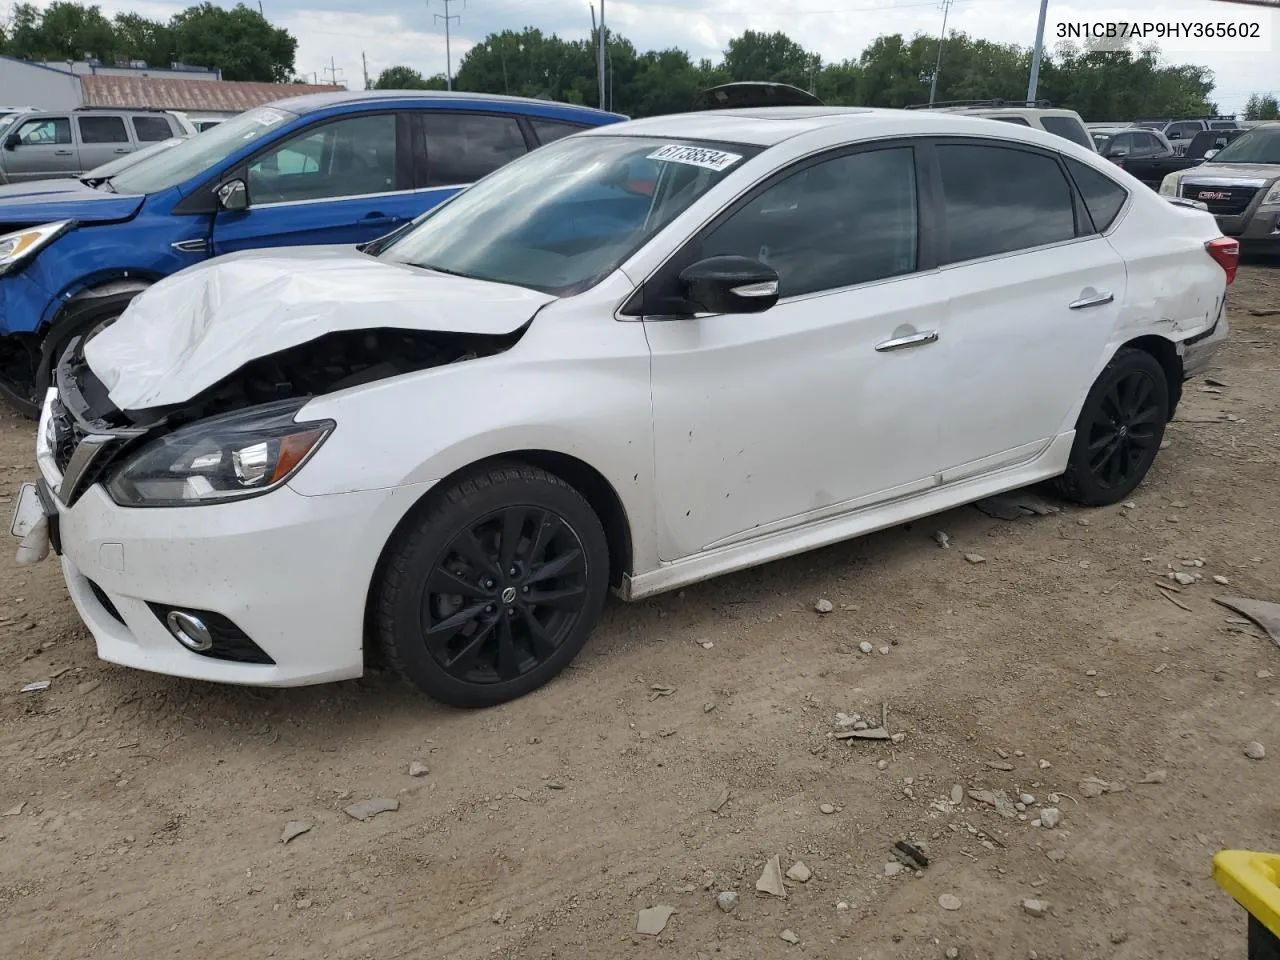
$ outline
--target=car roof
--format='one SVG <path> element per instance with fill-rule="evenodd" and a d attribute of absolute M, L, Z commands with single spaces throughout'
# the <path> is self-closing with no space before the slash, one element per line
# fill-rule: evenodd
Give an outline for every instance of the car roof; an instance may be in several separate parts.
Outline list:
<path fill-rule="evenodd" d="M 1042 144 L 1051 142 L 1057 145 L 1060 138 L 1033 127 L 1021 127 L 963 112 L 825 106 L 821 107 L 788 107 L 721 110 L 667 115 L 594 128 L 576 136 L 636 136 L 717 142 L 769 147 L 803 134 L 839 126 L 850 139 L 894 136 L 965 135 L 994 134 L 1006 139 L 1023 139 Z"/>
<path fill-rule="evenodd" d="M 393 90 L 370 90 L 309 94 L 274 101 L 272 105 L 299 115 L 339 106 L 361 103 L 413 100 L 443 102 L 453 101 L 467 104 L 516 105 L 535 106 L 557 112 L 569 111 L 589 116 L 627 119 L 623 115 L 588 107 L 548 100 L 491 94 L 455 91 Z"/>

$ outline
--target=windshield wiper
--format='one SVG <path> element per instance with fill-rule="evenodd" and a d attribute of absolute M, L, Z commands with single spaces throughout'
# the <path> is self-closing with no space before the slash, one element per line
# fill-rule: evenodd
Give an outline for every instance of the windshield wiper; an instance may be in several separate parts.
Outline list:
<path fill-rule="evenodd" d="M 452 270 L 429 264 L 410 261 L 401 261 L 408 265 L 417 268 L 446 275 L 470 279 L 475 279 L 468 274 L 458 271 Z"/>

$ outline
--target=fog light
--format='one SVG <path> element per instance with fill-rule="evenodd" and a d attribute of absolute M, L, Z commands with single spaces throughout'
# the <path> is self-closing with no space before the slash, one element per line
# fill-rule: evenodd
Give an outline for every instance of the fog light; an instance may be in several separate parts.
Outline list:
<path fill-rule="evenodd" d="M 182 645 L 193 651 L 200 652 L 209 650 L 213 645 L 213 639 L 209 630 L 201 619 L 183 611 L 173 610 L 166 615 L 166 624 L 169 630 Z"/>

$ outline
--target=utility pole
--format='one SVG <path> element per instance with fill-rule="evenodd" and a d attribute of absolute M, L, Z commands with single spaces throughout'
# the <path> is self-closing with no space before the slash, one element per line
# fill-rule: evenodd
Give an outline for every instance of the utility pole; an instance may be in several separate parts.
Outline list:
<path fill-rule="evenodd" d="M 1034 103 L 1037 99 L 1039 75 L 1043 50 L 1044 33 L 1046 22 L 1048 0 L 1041 0 L 1038 20 L 1036 40 L 1034 48 L 1027 97 L 1027 103 Z"/>
<path fill-rule="evenodd" d="M 367 65 L 367 58 L 365 53 L 362 49 L 362 69 L 364 85 L 364 89 L 370 89 L 369 77 Z"/>
<path fill-rule="evenodd" d="M 603 76 L 603 70 L 600 57 L 600 46 L 596 38 L 598 38 L 594 4 L 589 4 L 589 8 L 591 12 L 592 24 L 591 36 L 595 42 L 595 56 L 597 71 L 598 93 L 601 104 L 603 104 L 605 98 L 605 94 Z"/>
<path fill-rule="evenodd" d="M 445 25 L 446 43 L 446 85 L 448 90 L 452 91 L 451 45 L 450 32 L 450 23 L 455 20 L 460 22 L 460 15 L 449 15 L 449 4 L 457 0 L 442 0 L 445 10 L 445 14 L 433 14 L 436 21 L 443 20 Z M 465 0 L 462 2 L 465 9 Z"/>
<path fill-rule="evenodd" d="M 605 17 L 605 0 L 600 0 L 599 56 L 599 86 L 600 90 L 599 107 L 602 110 L 606 109 L 606 80 L 605 76 L 607 51 L 606 41 L 607 31 Z"/>
<path fill-rule="evenodd" d="M 938 79 L 940 72 L 940 68 L 949 10 L 953 0 L 942 0 L 943 18 L 941 32 L 939 38 L 935 66 L 931 83 L 929 102 L 930 107 L 935 103 Z"/>
<path fill-rule="evenodd" d="M 336 68 L 336 60 L 331 56 L 331 63 L 329 67 L 325 68 L 323 72 L 329 76 L 332 85 L 338 86 L 338 74 L 343 72 L 342 68 Z"/>

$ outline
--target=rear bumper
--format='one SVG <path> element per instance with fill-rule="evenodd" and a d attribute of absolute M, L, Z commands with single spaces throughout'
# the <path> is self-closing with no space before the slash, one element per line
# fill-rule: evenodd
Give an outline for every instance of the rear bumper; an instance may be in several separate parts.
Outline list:
<path fill-rule="evenodd" d="M 1188 379 L 1204 374 L 1207 370 L 1214 356 L 1229 337 L 1229 322 L 1225 304 L 1215 326 L 1208 331 L 1184 343 L 1183 348 L 1183 379 Z"/>
<path fill-rule="evenodd" d="M 1273 243 L 1280 244 L 1280 206 L 1272 204 L 1251 209 L 1238 216 L 1216 216 L 1219 227 L 1225 235 L 1230 236 L 1246 244 L 1264 244 Z"/>

